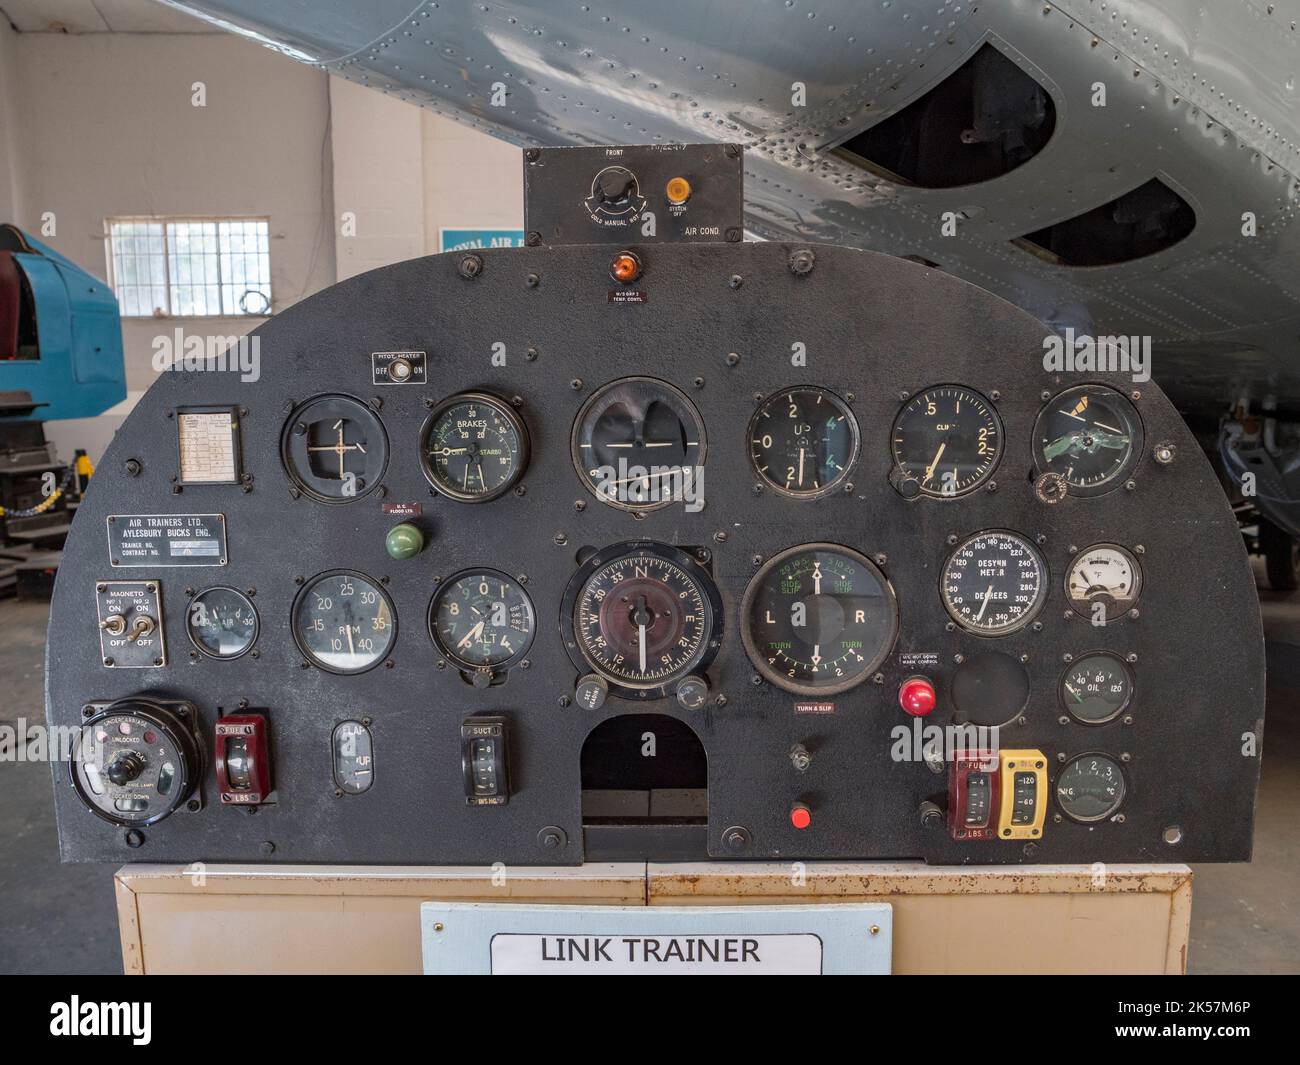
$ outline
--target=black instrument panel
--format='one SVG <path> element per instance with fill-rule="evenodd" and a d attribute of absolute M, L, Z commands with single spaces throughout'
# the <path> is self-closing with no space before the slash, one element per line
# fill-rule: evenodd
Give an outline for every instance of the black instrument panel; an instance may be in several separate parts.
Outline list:
<path fill-rule="evenodd" d="M 1045 327 L 1000 300 L 931 268 L 845 248 L 704 244 L 638 247 L 637 300 L 612 299 L 611 249 L 587 246 L 451 253 L 374 271 L 304 301 L 257 330 L 261 375 L 251 382 L 228 370 L 165 373 L 128 419 L 98 470 L 70 537 L 52 608 L 48 714 L 53 725 L 95 720 L 104 737 L 54 772 L 65 859 L 579 863 L 584 857 L 917 858 L 944 863 L 1242 859 L 1249 856 L 1263 704 L 1263 647 L 1254 592 L 1236 524 L 1208 465 L 1157 386 L 1118 373 L 1056 374 L 1043 370 Z M 241 484 L 193 485 L 176 482 L 175 411 L 219 404 L 238 409 Z M 111 565 L 104 519 L 129 511 L 145 516 L 223 515 L 228 558 L 177 553 L 175 536 L 135 566 Z M 93 600 L 132 580 L 158 587 L 163 665 L 106 665 L 136 621 L 97 620 Z M 371 353 L 424 353 L 428 374 L 376 385 Z M 137 723 L 158 720 L 192 767 L 163 775 Z M 970 775 L 948 747 L 976 727 L 976 733 Z M 188 782 L 187 800 L 145 794 L 161 778 Z M 218 734 L 224 719 L 252 719 L 243 747 Z"/>

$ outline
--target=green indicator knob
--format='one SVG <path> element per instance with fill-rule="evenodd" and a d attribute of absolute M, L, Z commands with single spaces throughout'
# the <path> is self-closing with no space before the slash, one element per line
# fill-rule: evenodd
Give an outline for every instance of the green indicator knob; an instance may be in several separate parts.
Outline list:
<path fill-rule="evenodd" d="M 390 529 L 386 535 L 385 544 L 386 550 L 390 557 L 399 560 L 411 558 L 418 554 L 425 545 L 424 535 L 418 527 L 408 522 L 403 522 Z"/>

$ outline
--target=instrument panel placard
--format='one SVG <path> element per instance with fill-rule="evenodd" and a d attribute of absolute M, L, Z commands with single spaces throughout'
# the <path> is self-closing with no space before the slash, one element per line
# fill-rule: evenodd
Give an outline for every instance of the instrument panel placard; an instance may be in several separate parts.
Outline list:
<path fill-rule="evenodd" d="M 145 514 L 141 515 L 111 515 L 107 517 L 107 531 L 111 565 L 119 567 L 226 566 L 228 557 L 224 514 Z"/>

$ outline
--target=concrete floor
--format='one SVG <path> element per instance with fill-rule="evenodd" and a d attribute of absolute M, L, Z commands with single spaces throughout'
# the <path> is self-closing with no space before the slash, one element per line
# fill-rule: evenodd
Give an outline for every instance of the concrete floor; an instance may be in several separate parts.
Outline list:
<path fill-rule="evenodd" d="M 1300 973 L 1300 835 L 1295 818 L 1300 809 L 1300 596 L 1285 599 L 1263 592 L 1264 612 L 1270 659 L 1270 689 L 1253 861 L 1248 864 L 1196 866 L 1189 965 L 1193 973 Z M 0 973 L 119 973 L 121 962 L 112 880 L 113 865 L 59 865 L 48 768 L 45 763 L 0 762 Z M 43 720 L 42 672 L 47 605 L 0 600 L 0 681 L 6 696 L 0 704 L 0 721 Z"/>

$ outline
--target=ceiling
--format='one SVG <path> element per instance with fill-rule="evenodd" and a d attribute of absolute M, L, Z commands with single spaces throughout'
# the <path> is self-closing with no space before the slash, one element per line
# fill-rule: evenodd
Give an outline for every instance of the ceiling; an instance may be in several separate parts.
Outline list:
<path fill-rule="evenodd" d="M 52 32 L 77 34 L 98 33 L 219 33 L 209 24 L 153 0 L 0 0 L 0 11 L 19 32 Z"/>

